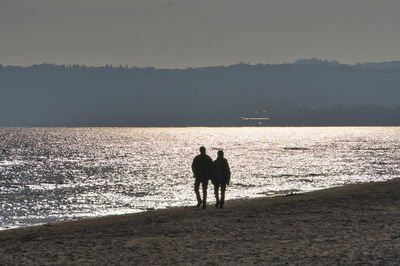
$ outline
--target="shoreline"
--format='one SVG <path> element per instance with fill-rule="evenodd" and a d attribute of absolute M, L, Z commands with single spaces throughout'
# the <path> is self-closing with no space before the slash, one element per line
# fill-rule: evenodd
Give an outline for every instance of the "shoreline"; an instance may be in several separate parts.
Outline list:
<path fill-rule="evenodd" d="M 69 217 L 65 217 L 59 220 L 47 221 L 48 222 L 35 223 L 24 225 L 8 225 L 4 227 L 0 227 L 0 232 L 5 231 L 21 229 L 28 229 L 32 227 L 45 226 L 50 226 L 56 224 L 79 221 L 86 219 L 93 219 L 109 217 L 129 215 L 133 215 L 145 212 L 151 212 L 156 211 L 173 209 L 180 208 L 191 208 L 195 205 L 196 201 L 194 200 L 193 205 L 185 206 L 187 205 L 175 206 L 169 206 L 162 208 L 153 208 L 139 209 L 139 211 L 133 212 L 114 214 L 112 213 L 98 216 L 96 215 L 89 215 Z M 349 185 L 354 185 L 352 184 L 348 184 L 346 185 L 338 185 L 326 188 L 320 188 L 315 190 L 307 191 L 292 190 L 288 190 L 276 191 L 279 193 L 272 194 L 264 193 L 260 193 L 256 196 L 248 196 L 241 198 L 237 198 L 226 200 L 227 202 L 231 202 L 262 199 L 265 198 L 269 198 L 284 197 L 303 194 L 311 193 L 316 191 L 320 191 Z M 212 191 L 208 191 L 207 205 L 211 206 L 211 208 L 214 208 L 215 199 Z M 380 182 L 387 182 L 385 181 L 377 181 Z M 394 180 L 390 179 L 386 181 Z M 227 190 L 230 188 L 228 186 Z M 200 189 L 201 192 L 201 186 Z"/>
<path fill-rule="evenodd" d="M 0 264 L 91 264 L 95 263 L 108 264 L 255 264 L 270 264 L 297 263 L 340 264 L 371 263 L 400 264 L 400 178 L 382 182 L 349 185 L 284 196 L 228 200 L 224 209 L 216 209 L 210 204 L 206 210 L 190 207 L 175 207 L 130 214 L 78 219 L 41 225 L 10 229 L 0 231 Z"/>
<path fill-rule="evenodd" d="M 128 215 L 136 215 L 140 213 L 147 212 L 151 212 L 163 210 L 176 209 L 181 209 L 194 208 L 195 202 L 194 200 L 193 205 L 187 206 L 169 206 L 162 208 L 155 208 L 139 209 L 141 211 L 118 214 L 107 214 L 98 216 L 94 215 L 76 216 L 67 218 L 63 218 L 59 220 L 23 225 L 9 225 L 2 228 L 0 226 L 0 232 L 5 231 L 23 229 L 28 229 L 34 227 L 47 226 L 51 226 L 55 224 L 59 224 L 84 220 L 89 219 L 99 219 L 109 217 L 118 217 Z M 322 188 L 314 190 L 308 191 L 293 191 L 284 193 L 272 194 L 262 193 L 257 196 L 253 196 L 226 200 L 226 202 L 231 202 L 253 200 L 274 198 L 285 197 L 304 194 L 310 193 L 318 191 L 328 190 L 334 188 L 351 185 L 356 185 L 354 184 L 349 184 L 345 185 L 340 185 L 326 188 Z M 207 204 L 208 208 L 214 208 L 214 204 L 215 200 L 213 195 L 208 190 L 208 197 Z M 387 182 L 385 181 L 376 181 L 379 182 Z M 394 180 L 390 179 L 386 181 Z M 201 186 L 200 189 L 201 192 Z"/>

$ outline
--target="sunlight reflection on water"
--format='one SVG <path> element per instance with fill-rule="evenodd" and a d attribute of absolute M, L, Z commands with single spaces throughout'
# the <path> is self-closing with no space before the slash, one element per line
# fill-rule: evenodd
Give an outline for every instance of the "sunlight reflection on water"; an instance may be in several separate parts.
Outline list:
<path fill-rule="evenodd" d="M 208 154 L 215 159 L 218 149 L 223 149 L 231 167 L 233 184 L 227 188 L 227 199 L 280 195 L 295 192 L 301 192 L 352 183 L 384 180 L 399 177 L 400 141 L 400 127 L 334 127 L 276 128 L 261 127 L 257 128 L 0 128 L 0 148 L 7 150 L 0 158 L 0 193 L 1 205 L 0 216 L 1 228 L 34 224 L 76 217 L 128 213 L 171 206 L 193 205 L 195 198 L 192 190 L 193 180 L 190 165 L 200 145 L 206 146 Z M 209 201 L 214 202 L 211 184 L 209 190 Z"/>

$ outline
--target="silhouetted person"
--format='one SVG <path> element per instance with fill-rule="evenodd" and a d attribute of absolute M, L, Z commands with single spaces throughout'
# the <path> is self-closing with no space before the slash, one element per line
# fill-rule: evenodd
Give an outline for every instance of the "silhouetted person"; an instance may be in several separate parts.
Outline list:
<path fill-rule="evenodd" d="M 226 185 L 229 184 L 231 174 L 228 162 L 224 157 L 224 153 L 220 150 L 217 154 L 217 159 L 213 162 L 212 171 L 213 172 L 212 177 L 212 181 L 214 185 L 214 190 L 216 201 L 215 207 L 218 208 L 219 206 L 222 210 L 224 203 L 225 199 L 225 195 Z M 221 186 L 221 196 L 219 199 L 219 189 Z"/>
<path fill-rule="evenodd" d="M 194 176 L 195 180 L 194 189 L 198 203 L 197 206 L 198 208 L 202 203 L 203 205 L 203 209 L 207 208 L 206 207 L 208 181 L 211 176 L 212 159 L 207 155 L 206 154 L 206 150 L 204 146 L 200 147 L 200 154 L 195 157 L 192 164 L 192 169 Z M 203 199 L 202 201 L 199 191 L 200 182 L 202 185 L 203 195 Z"/>

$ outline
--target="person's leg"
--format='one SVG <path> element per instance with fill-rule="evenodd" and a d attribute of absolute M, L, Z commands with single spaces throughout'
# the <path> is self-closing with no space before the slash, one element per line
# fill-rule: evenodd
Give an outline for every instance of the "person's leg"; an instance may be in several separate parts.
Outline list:
<path fill-rule="evenodd" d="M 197 207 L 199 207 L 200 206 L 202 202 L 201 197 L 199 191 L 199 187 L 201 182 L 200 180 L 196 178 L 195 180 L 194 189 L 196 195 L 197 203 L 198 201 Z"/>
<path fill-rule="evenodd" d="M 219 185 L 216 181 L 214 184 L 214 191 L 216 202 L 215 207 L 218 208 L 219 206 L 219 189 L 220 183 Z"/>
<path fill-rule="evenodd" d="M 206 207 L 207 193 L 208 182 L 208 179 L 206 179 L 202 181 L 203 197 L 203 209 L 207 208 Z"/>
<path fill-rule="evenodd" d="M 221 197 L 220 204 L 220 208 L 223 208 L 224 203 L 225 199 L 225 193 L 226 187 L 226 183 L 222 183 L 221 186 Z"/>

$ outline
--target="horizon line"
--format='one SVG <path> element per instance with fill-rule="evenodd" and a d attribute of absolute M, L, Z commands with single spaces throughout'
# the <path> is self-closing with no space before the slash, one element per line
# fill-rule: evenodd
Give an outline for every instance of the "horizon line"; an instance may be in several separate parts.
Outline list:
<path fill-rule="evenodd" d="M 142 69 L 167 70 L 181 70 L 198 69 L 217 68 L 224 67 L 228 68 L 230 67 L 243 65 L 252 66 L 266 66 L 289 65 L 302 65 L 325 64 L 330 64 L 351 66 L 355 66 L 369 64 L 393 63 L 399 62 L 400 64 L 400 59 L 395 60 L 383 61 L 379 61 L 359 62 L 352 64 L 345 63 L 341 63 L 337 60 L 330 60 L 323 58 L 309 57 L 311 58 L 301 58 L 291 62 L 271 63 L 258 63 L 240 62 L 235 64 L 225 65 L 224 64 L 220 65 L 196 66 L 186 67 L 159 67 L 148 65 L 150 66 L 136 66 L 124 64 L 115 65 L 111 64 L 99 65 L 73 64 L 64 64 L 50 63 L 46 62 L 24 65 L 4 65 L 0 63 L 0 68 L 15 67 L 23 68 L 27 68 L 37 66 L 41 66 L 46 65 L 53 66 L 76 67 L 99 68 L 107 68 Z"/>

